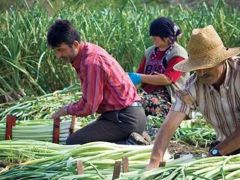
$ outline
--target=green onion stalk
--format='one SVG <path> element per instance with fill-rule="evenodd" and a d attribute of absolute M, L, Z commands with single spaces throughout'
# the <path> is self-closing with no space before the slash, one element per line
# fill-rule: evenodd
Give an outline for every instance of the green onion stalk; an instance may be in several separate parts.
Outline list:
<path fill-rule="evenodd" d="M 199 159 L 195 159 L 192 157 L 185 158 L 183 157 L 175 160 L 166 158 L 166 166 L 148 171 L 144 170 L 148 162 L 151 154 L 152 146 L 120 145 L 103 142 L 95 142 L 82 145 L 73 145 L 69 146 L 63 145 L 58 145 L 50 143 L 44 145 L 41 141 L 38 146 L 42 150 L 48 146 L 51 151 L 43 151 L 48 155 L 42 156 L 36 156 L 29 160 L 29 159 L 22 163 L 10 166 L 11 167 L 0 174 L 0 179 L 15 178 L 34 178 L 39 177 L 43 179 L 79 179 L 90 178 L 92 177 L 98 179 L 111 179 L 113 171 L 114 164 L 116 160 L 120 160 L 124 157 L 128 157 L 129 161 L 129 172 L 121 173 L 120 179 L 233 179 L 240 178 L 239 170 L 240 166 L 240 155 L 230 156 L 214 157 Z M 76 165 L 79 160 L 83 162 L 84 168 L 84 175 L 78 175 Z M 9 141 L 13 144 L 17 142 L 18 149 L 21 149 L 19 141 Z M 31 143 L 38 144 L 38 141 L 30 141 Z M 17 157 L 23 157 L 15 152 Z M 27 143 L 23 143 L 25 148 Z M 32 152 L 37 154 L 36 150 Z M 26 152 L 22 151 L 23 155 Z M 0 159 L 6 158 L 5 156 Z M 4 146 L 8 144 L 6 142 Z"/>
<path fill-rule="evenodd" d="M 29 139 L 41 141 L 46 141 L 50 142 L 52 141 L 53 129 L 53 120 L 49 119 L 49 120 L 44 119 L 42 120 L 22 121 L 17 121 L 15 126 L 13 127 L 12 128 L 12 139 L 15 140 L 22 140 Z M 64 144 L 66 140 L 69 135 L 69 129 L 71 126 L 71 120 L 62 120 L 60 125 L 59 140 L 61 144 Z M 4 140 L 5 139 L 5 135 L 6 127 L 5 123 L 0 123 L 0 140 Z M 80 129 L 80 125 L 81 126 L 79 122 L 76 122 L 73 127 L 73 131 Z"/>

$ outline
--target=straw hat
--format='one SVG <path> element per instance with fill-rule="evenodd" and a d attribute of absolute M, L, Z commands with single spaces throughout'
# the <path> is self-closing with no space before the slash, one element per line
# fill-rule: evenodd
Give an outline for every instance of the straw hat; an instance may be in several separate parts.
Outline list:
<path fill-rule="evenodd" d="M 237 55 L 240 54 L 240 47 L 234 48 L 225 48 L 221 39 L 217 33 L 212 25 L 206 26 L 208 27 L 198 29 L 194 29 L 191 36 L 187 46 L 187 50 L 189 55 L 188 59 L 181 62 L 180 62 L 174 66 L 174 69 L 179 71 L 186 72 L 192 71 L 200 69 L 204 69 L 211 68 L 217 65 L 223 61 L 229 58 Z"/>

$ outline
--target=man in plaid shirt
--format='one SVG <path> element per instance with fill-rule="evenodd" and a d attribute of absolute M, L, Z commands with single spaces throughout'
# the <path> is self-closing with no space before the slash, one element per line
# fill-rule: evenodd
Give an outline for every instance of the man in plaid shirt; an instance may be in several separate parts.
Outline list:
<path fill-rule="evenodd" d="M 58 118 L 65 115 L 75 115 L 81 117 L 90 115 L 96 112 L 101 114 L 97 120 L 91 123 L 72 134 L 67 140 L 65 144 L 82 144 L 95 141 L 117 142 L 126 140 L 132 133 L 136 134 L 145 142 L 140 134 L 142 134 L 146 124 L 146 117 L 135 88 L 128 76 L 116 60 L 102 48 L 94 44 L 81 41 L 78 33 L 68 20 L 57 20 L 49 29 L 47 36 L 47 41 L 49 46 L 54 49 L 57 57 L 63 59 L 66 63 L 71 63 L 74 69 L 75 69 L 80 80 L 83 94 L 80 100 L 77 102 L 66 105 L 53 114 L 52 118 Z"/>

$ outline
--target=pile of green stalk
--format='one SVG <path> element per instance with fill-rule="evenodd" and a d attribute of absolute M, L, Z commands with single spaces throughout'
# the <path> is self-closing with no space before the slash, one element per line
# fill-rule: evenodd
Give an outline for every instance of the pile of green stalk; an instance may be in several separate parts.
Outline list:
<path fill-rule="evenodd" d="M 17 121 L 15 126 L 12 129 L 12 139 L 15 140 L 23 140 L 30 139 L 34 140 L 52 142 L 53 132 L 53 120 L 49 119 L 50 120 L 43 119 L 45 120 L 20 121 Z M 60 124 L 60 126 L 59 143 L 64 144 L 66 140 L 69 135 L 69 130 L 71 126 L 71 120 L 62 120 Z M 5 131 L 6 127 L 5 123 L 0 123 L 0 140 L 4 140 L 5 138 Z M 76 122 L 73 127 L 73 131 L 80 129 L 80 126 L 79 122 Z"/>
<path fill-rule="evenodd" d="M 81 92 L 79 92 L 79 84 L 77 84 L 61 90 L 38 97 L 24 98 L 19 101 L 12 103 L 8 103 L 0 105 L 0 110 L 3 110 L 0 114 L 0 122 L 0 126 L 5 127 L 5 123 L 6 115 L 10 114 L 16 116 L 18 121 L 26 121 L 22 123 L 19 122 L 14 129 L 19 132 L 23 133 L 23 130 L 19 129 L 25 124 L 28 124 L 27 119 L 32 121 L 44 119 L 46 120 L 51 118 L 51 115 L 60 107 L 71 102 L 79 100 L 81 96 Z M 194 122 L 190 121 L 186 121 L 182 122 L 181 126 L 177 130 L 174 136 L 174 140 L 178 141 L 182 141 L 188 144 L 196 146 L 206 147 L 211 141 L 215 140 L 216 136 L 214 130 L 206 124 L 205 120 L 201 117 L 198 117 Z M 154 140 L 155 135 L 158 130 L 161 126 L 164 119 L 159 117 L 148 116 L 147 126 L 146 131 L 152 136 L 152 140 Z M 43 140 L 52 141 L 50 136 L 52 125 L 51 127 L 52 120 L 48 121 L 41 120 L 42 126 L 48 127 L 49 131 L 44 128 L 45 131 L 37 133 L 33 136 L 35 140 Z M 96 115 L 92 115 L 84 118 L 79 118 L 79 122 L 82 127 L 96 119 Z M 4 137 L 3 135 L 5 132 L 3 128 L 0 132 L 0 139 Z M 31 126 L 32 130 L 34 125 L 40 122 L 28 122 L 33 125 Z M 66 116 L 64 120 L 69 120 L 70 117 Z M 26 136 L 22 134 L 17 136 L 21 137 Z M 30 128 L 28 131 L 32 131 Z M 154 130 L 154 133 L 151 131 Z M 39 135 L 39 138 L 36 137 Z M 45 135 L 45 139 L 43 138 Z M 43 124 L 46 123 L 46 125 Z"/>
<path fill-rule="evenodd" d="M 17 119 L 25 120 L 38 119 L 50 119 L 52 114 L 60 107 L 67 104 L 78 100 L 81 98 L 82 94 L 79 89 L 80 89 L 80 84 L 76 84 L 62 90 L 57 91 L 42 96 L 36 97 L 25 97 L 18 101 L 1 104 L 0 105 L 0 122 L 5 120 L 7 115 L 12 115 L 16 116 Z"/>
<path fill-rule="evenodd" d="M 61 154 L 58 152 L 64 148 L 62 147 L 69 147 L 58 144 L 50 143 L 41 141 L 27 140 L 16 140 L 18 141 L 9 140 L 7 141 L 0 141 L 0 166 L 10 166 L 15 164 L 19 164 L 25 162 L 29 160 L 45 158 L 48 157 L 57 155 Z"/>
<path fill-rule="evenodd" d="M 187 179 L 235 179 L 240 178 L 240 155 L 225 157 L 215 157 L 200 159 L 196 160 L 192 158 L 182 158 L 174 160 L 168 159 L 166 156 L 166 166 L 149 171 L 145 171 L 145 168 L 148 163 L 152 147 L 153 146 L 127 146 L 101 142 L 97 142 L 80 145 L 69 146 L 46 143 L 35 141 L 2 141 L 0 144 L 0 159 L 3 161 L 7 160 L 11 157 L 12 162 L 17 161 L 21 164 L 16 165 L 10 164 L 3 169 L 0 173 L 0 179 L 82 179 L 111 179 L 112 177 L 114 164 L 116 160 L 121 160 L 122 157 L 128 157 L 129 161 L 129 171 L 125 173 L 121 173 L 120 179 Z M 84 174 L 78 176 L 77 172 L 76 163 L 79 160 L 83 161 L 84 168 Z"/>
<path fill-rule="evenodd" d="M 185 161 L 179 163 L 180 159 L 167 163 L 166 167 L 162 168 L 155 169 L 150 171 L 145 171 L 139 174 L 137 173 L 127 173 L 122 175 L 121 179 L 128 180 L 126 179 L 143 180 L 153 180 L 151 179 L 171 180 L 173 179 L 178 180 L 224 180 L 240 179 L 240 155 L 233 155 L 235 156 L 216 157 L 212 157 L 195 160 L 190 160 L 190 162 L 183 162 Z"/>
<path fill-rule="evenodd" d="M 182 141 L 187 143 L 188 144 L 196 146 L 205 147 L 209 146 L 209 145 L 212 141 L 216 140 L 216 134 L 214 130 L 206 121 L 203 117 L 199 117 L 196 119 L 183 121 L 180 126 L 177 130 L 174 135 L 174 139 L 178 141 Z"/>
<path fill-rule="evenodd" d="M 173 140 L 182 142 L 199 147 L 207 147 L 212 141 L 216 140 L 216 134 L 212 127 L 210 127 L 210 126 L 202 116 L 199 116 L 195 118 L 195 119 L 183 121 L 180 126 L 176 131 L 173 137 Z M 148 116 L 147 126 L 147 130 L 153 139 L 154 139 L 155 135 L 161 126 L 162 122 L 163 124 L 164 119 L 160 117 Z"/>
<path fill-rule="evenodd" d="M 77 175 L 76 164 L 76 160 L 81 160 L 84 165 L 84 175 L 79 177 L 85 178 L 86 177 L 105 179 L 112 173 L 115 160 L 121 160 L 122 157 L 128 157 L 130 164 L 129 168 L 131 171 L 141 169 L 145 166 L 150 156 L 152 146 L 135 146 L 119 145 L 111 143 L 101 142 L 97 142 L 80 145 L 72 145 L 68 146 L 64 145 L 59 145 L 48 143 L 44 144 L 43 142 L 33 141 L 2 141 L 0 144 L 0 152 L 6 152 L 4 153 L 0 153 L 0 158 L 6 166 L 6 162 L 9 162 L 9 157 L 11 157 L 11 162 L 18 161 L 23 162 L 18 165 L 9 164 L 0 174 L 0 179 L 15 179 L 24 178 L 35 179 L 33 178 L 50 179 L 68 178 Z"/>

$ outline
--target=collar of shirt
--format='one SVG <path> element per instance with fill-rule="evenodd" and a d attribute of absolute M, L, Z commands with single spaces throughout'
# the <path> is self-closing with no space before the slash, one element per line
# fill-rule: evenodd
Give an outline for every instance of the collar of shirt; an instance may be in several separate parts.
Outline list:
<path fill-rule="evenodd" d="M 228 89 L 230 81 L 231 73 L 232 75 L 232 70 L 230 66 L 229 65 L 228 61 L 226 61 L 225 65 L 226 63 L 226 72 L 225 79 L 223 85 L 224 87 Z"/>
<path fill-rule="evenodd" d="M 226 72 L 225 79 L 223 83 L 224 84 L 221 84 L 220 88 L 224 88 L 223 87 L 227 89 L 229 88 L 229 85 L 231 73 L 232 71 L 231 72 L 231 67 L 229 65 L 227 60 L 225 64 L 226 66 Z M 215 90 L 214 89 L 214 88 L 211 84 L 209 87 L 210 92 L 211 91 Z"/>
<path fill-rule="evenodd" d="M 81 61 L 83 58 L 84 54 L 84 50 L 86 46 L 86 44 L 84 43 L 80 45 L 78 53 L 71 63 L 72 65 L 75 69 L 79 69 L 80 67 Z"/>
<path fill-rule="evenodd" d="M 151 60 L 157 60 L 162 59 L 162 58 L 166 52 L 169 48 L 165 50 L 161 51 L 157 46 L 151 55 Z"/>

